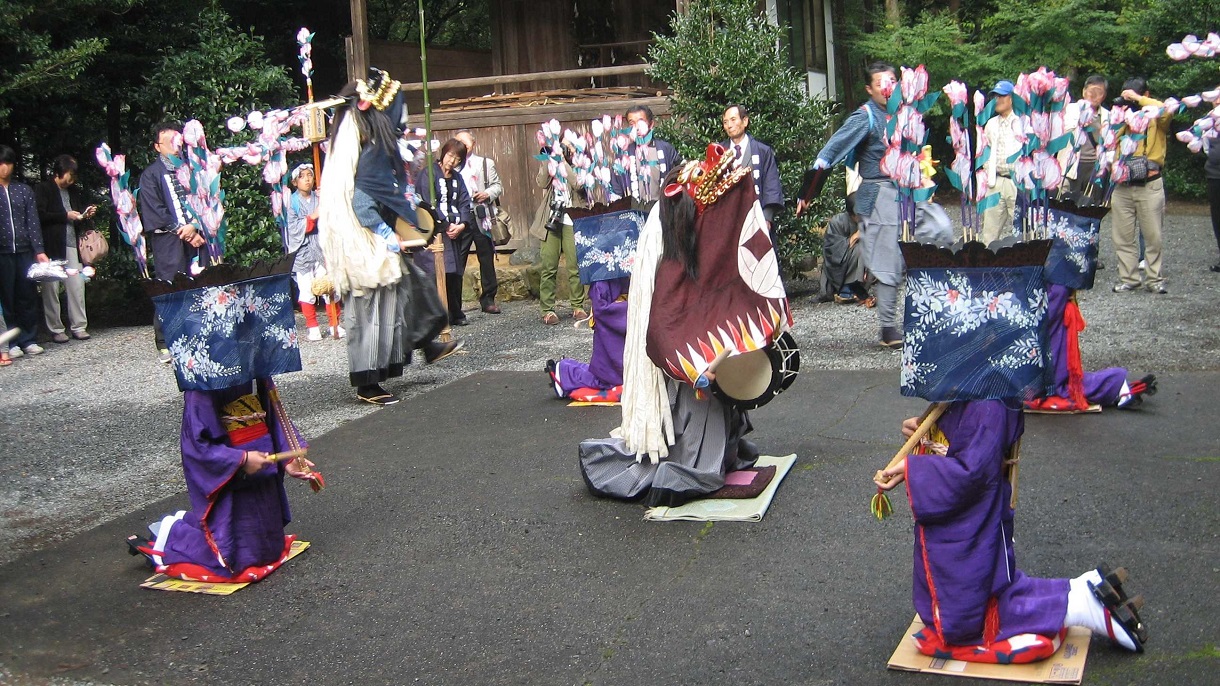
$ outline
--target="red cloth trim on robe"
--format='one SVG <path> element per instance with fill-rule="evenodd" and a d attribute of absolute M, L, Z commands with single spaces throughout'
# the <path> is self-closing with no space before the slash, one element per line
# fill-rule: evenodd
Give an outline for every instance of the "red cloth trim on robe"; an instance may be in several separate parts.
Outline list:
<path fill-rule="evenodd" d="M 992 664 L 1022 664 L 1045 660 L 1057 652 L 1067 632 L 1067 628 L 1062 629 L 1056 636 L 1045 636 L 1034 634 L 1022 634 L 985 646 L 959 646 L 946 644 L 930 626 L 924 628 L 912 636 L 920 653 L 931 657 Z"/>
<path fill-rule="evenodd" d="M 233 447 L 238 448 L 253 441 L 263 437 L 269 435 L 269 430 L 265 422 L 259 422 L 251 425 L 236 428 L 228 431 L 230 442 Z"/>
<path fill-rule="evenodd" d="M 210 583 L 245 583 L 256 582 L 264 578 L 276 570 L 287 560 L 290 553 L 292 544 L 296 540 L 296 535 L 284 535 L 285 542 L 282 556 L 268 565 L 257 565 L 251 566 L 230 577 L 225 577 L 213 573 L 205 567 L 189 563 L 178 563 L 157 566 L 156 571 L 165 575 L 183 580 Z"/>

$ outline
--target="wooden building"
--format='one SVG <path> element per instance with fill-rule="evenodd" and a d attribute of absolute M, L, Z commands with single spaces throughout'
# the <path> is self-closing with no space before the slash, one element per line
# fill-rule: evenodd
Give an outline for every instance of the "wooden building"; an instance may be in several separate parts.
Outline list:
<path fill-rule="evenodd" d="M 434 137 L 443 140 L 459 129 L 470 129 L 478 142 L 478 152 L 495 160 L 505 189 L 501 202 L 514 216 L 514 238 L 508 249 L 529 247 L 528 226 L 544 192 L 535 185 L 537 144 L 535 134 L 541 122 L 554 119 L 575 129 L 604 114 L 620 114 L 634 104 L 648 105 L 658 117 L 668 114 L 667 87 L 645 75 L 645 60 L 654 32 L 666 31 L 672 11 L 683 12 L 689 0 L 489 0 L 492 47 L 489 51 L 429 47 L 426 55 Z M 836 97 L 830 0 L 764 0 L 758 4 L 772 20 L 791 26 L 787 50 L 792 65 L 807 74 L 808 92 Z M 385 69 L 404 84 L 413 125 L 422 126 L 422 72 L 418 45 L 368 39 L 365 0 L 350 0 L 353 34 L 347 41 L 348 79 L 362 78 L 371 64 Z"/>

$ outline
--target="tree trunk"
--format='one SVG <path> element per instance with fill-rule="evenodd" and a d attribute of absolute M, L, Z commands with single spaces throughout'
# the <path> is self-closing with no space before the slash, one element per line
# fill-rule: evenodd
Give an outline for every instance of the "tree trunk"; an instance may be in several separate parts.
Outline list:
<path fill-rule="evenodd" d="M 885 0 L 885 11 L 887 24 L 896 27 L 900 25 L 902 16 L 899 0 Z"/>

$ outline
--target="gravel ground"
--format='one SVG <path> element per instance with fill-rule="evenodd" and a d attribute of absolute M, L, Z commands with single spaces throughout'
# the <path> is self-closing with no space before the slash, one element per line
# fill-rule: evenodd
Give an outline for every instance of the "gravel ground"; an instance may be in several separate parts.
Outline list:
<path fill-rule="evenodd" d="M 0 369 L 0 396 L 5 402 L 0 434 L 0 565 L 184 490 L 178 448 L 182 401 L 169 368 L 156 360 L 150 326 L 92 330 L 93 340 L 48 346 L 45 355 L 18 359 L 10 368 Z M 1081 307 L 1090 325 L 1081 339 L 1086 370 L 1121 365 L 1133 372 L 1220 370 L 1220 344 L 1215 327 L 1220 311 L 1220 275 L 1206 270 L 1217 254 L 1208 219 L 1192 207 L 1193 212 L 1170 215 L 1165 226 L 1169 295 L 1111 293 L 1116 267 L 1107 224 L 1103 229 L 1102 255 L 1109 268 L 1099 273 L 1096 289 L 1081 295 Z M 480 370 L 538 371 L 540 390 L 547 383 L 541 371 L 547 358 L 588 356 L 592 332 L 574 329 L 569 318 L 560 326 L 541 325 L 536 301 L 505 302 L 499 316 L 470 311 L 471 325 L 456 331 L 467 343 L 464 351 L 433 366 L 411 365 L 403 378 L 386 385 L 408 402 L 426 391 Z M 802 371 L 815 374 L 818 369 L 898 369 L 899 353 L 876 347 L 876 314 L 862 307 L 817 303 L 811 281 L 795 281 L 789 286 L 796 322 L 794 334 L 802 349 Z M 302 342 L 303 371 L 279 378 L 282 395 L 294 419 L 308 436 L 317 436 L 377 409 L 357 402 L 347 383 L 344 343 L 328 339 L 315 343 Z M 521 401 L 537 403 L 544 393 Z"/>

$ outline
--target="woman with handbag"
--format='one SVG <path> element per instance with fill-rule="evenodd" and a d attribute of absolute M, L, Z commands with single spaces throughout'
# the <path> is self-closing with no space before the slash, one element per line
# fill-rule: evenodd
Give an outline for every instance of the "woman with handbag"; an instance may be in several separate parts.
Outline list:
<path fill-rule="evenodd" d="M 90 232 L 94 232 L 92 219 L 96 210 L 95 206 L 86 206 L 82 191 L 76 185 L 77 162 L 72 156 L 64 154 L 55 158 L 52 167 L 53 178 L 44 181 L 35 188 L 35 201 L 42 229 L 45 249 L 49 259 L 66 261 L 65 268 L 79 270 L 88 263 L 78 250 L 79 240 Z M 83 277 L 78 273 L 61 282 L 55 281 L 44 282 L 41 286 L 44 321 L 55 343 L 66 343 L 73 338 L 84 341 L 90 338 L 87 328 Z M 71 337 L 66 333 L 60 306 L 60 282 L 66 292 Z"/>
<path fill-rule="evenodd" d="M 439 162 L 433 165 L 435 187 L 426 193 L 421 193 L 421 199 L 433 208 L 437 225 L 445 242 L 446 295 L 451 325 L 464 326 L 470 324 L 462 309 L 462 295 L 464 271 L 478 229 L 474 224 L 473 208 L 470 195 L 460 172 L 466 160 L 468 148 L 460 141 L 452 137 L 439 149 Z"/>

